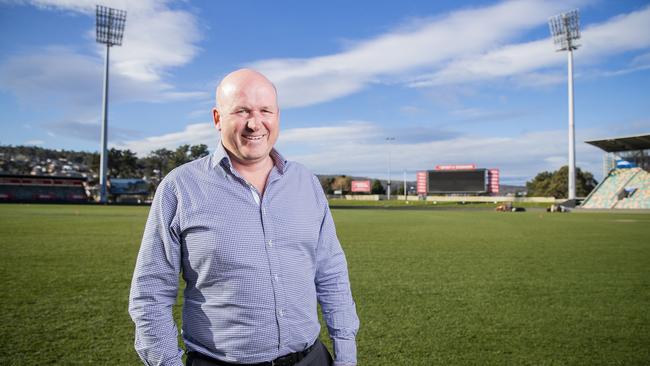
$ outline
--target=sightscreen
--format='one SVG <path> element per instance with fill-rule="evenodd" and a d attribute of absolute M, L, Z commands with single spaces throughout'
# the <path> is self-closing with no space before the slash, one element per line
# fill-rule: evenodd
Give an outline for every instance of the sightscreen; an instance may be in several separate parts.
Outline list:
<path fill-rule="evenodd" d="M 428 172 L 428 193 L 481 193 L 486 192 L 486 169 L 475 169 L 473 170 L 441 170 Z"/>

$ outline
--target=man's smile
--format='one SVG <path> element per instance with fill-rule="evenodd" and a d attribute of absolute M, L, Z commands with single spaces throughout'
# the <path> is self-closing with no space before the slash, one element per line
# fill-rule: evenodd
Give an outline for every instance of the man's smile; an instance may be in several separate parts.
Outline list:
<path fill-rule="evenodd" d="M 264 135 L 242 135 L 242 137 L 250 141 L 255 141 L 260 140 L 268 135 L 266 134 L 262 134 Z"/>

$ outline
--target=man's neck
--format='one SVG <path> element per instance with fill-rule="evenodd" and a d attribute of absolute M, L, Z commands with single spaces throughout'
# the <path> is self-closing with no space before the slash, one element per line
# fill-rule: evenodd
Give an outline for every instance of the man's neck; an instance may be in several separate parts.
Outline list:
<path fill-rule="evenodd" d="M 253 185 L 261 195 L 263 194 L 267 179 L 274 164 L 272 158 L 268 156 L 258 162 L 244 163 L 238 161 L 230 155 L 230 159 L 234 169 L 249 183 Z"/>

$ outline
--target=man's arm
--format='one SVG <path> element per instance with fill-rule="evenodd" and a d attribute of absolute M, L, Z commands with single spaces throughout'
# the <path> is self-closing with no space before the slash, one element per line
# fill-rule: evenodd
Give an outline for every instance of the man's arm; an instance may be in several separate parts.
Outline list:
<path fill-rule="evenodd" d="M 356 342 L 355 338 L 359 327 L 359 320 L 356 313 L 355 305 L 351 293 L 346 259 L 337 237 L 334 224 L 327 201 L 317 180 L 320 201 L 324 206 L 325 213 L 320 232 L 317 253 L 316 287 L 318 299 L 329 334 L 334 344 L 335 366 L 342 366 L 355 365 L 357 361 L 356 354 Z"/>
<path fill-rule="evenodd" d="M 162 181 L 156 192 L 149 214 L 133 276 L 129 304 L 129 312 L 135 324 L 135 349 L 146 365 L 165 365 L 182 366 L 182 351 L 178 346 L 177 336 L 178 332 L 173 318 L 172 307 L 176 303 L 180 268 L 180 245 L 178 223 L 176 214 L 177 200 L 174 188 L 167 179 Z"/>

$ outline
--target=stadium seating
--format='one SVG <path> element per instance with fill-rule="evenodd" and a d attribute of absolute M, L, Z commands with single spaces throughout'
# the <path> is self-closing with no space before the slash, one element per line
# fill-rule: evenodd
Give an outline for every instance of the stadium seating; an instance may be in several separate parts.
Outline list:
<path fill-rule="evenodd" d="M 88 198 L 83 185 L 85 179 L 79 178 L 44 176 L 6 175 L 0 175 L 0 202 L 87 202 Z"/>
<path fill-rule="evenodd" d="M 650 209 L 650 173 L 640 168 L 631 168 L 629 169 L 620 169 L 612 170 L 608 176 L 593 190 L 583 203 L 581 208 L 590 209 Z"/>
<path fill-rule="evenodd" d="M 642 209 L 650 209 L 650 173 L 640 170 L 635 176 L 630 179 L 621 195 L 621 199 L 617 203 L 615 208 Z M 626 196 L 625 193 L 629 193 Z"/>

